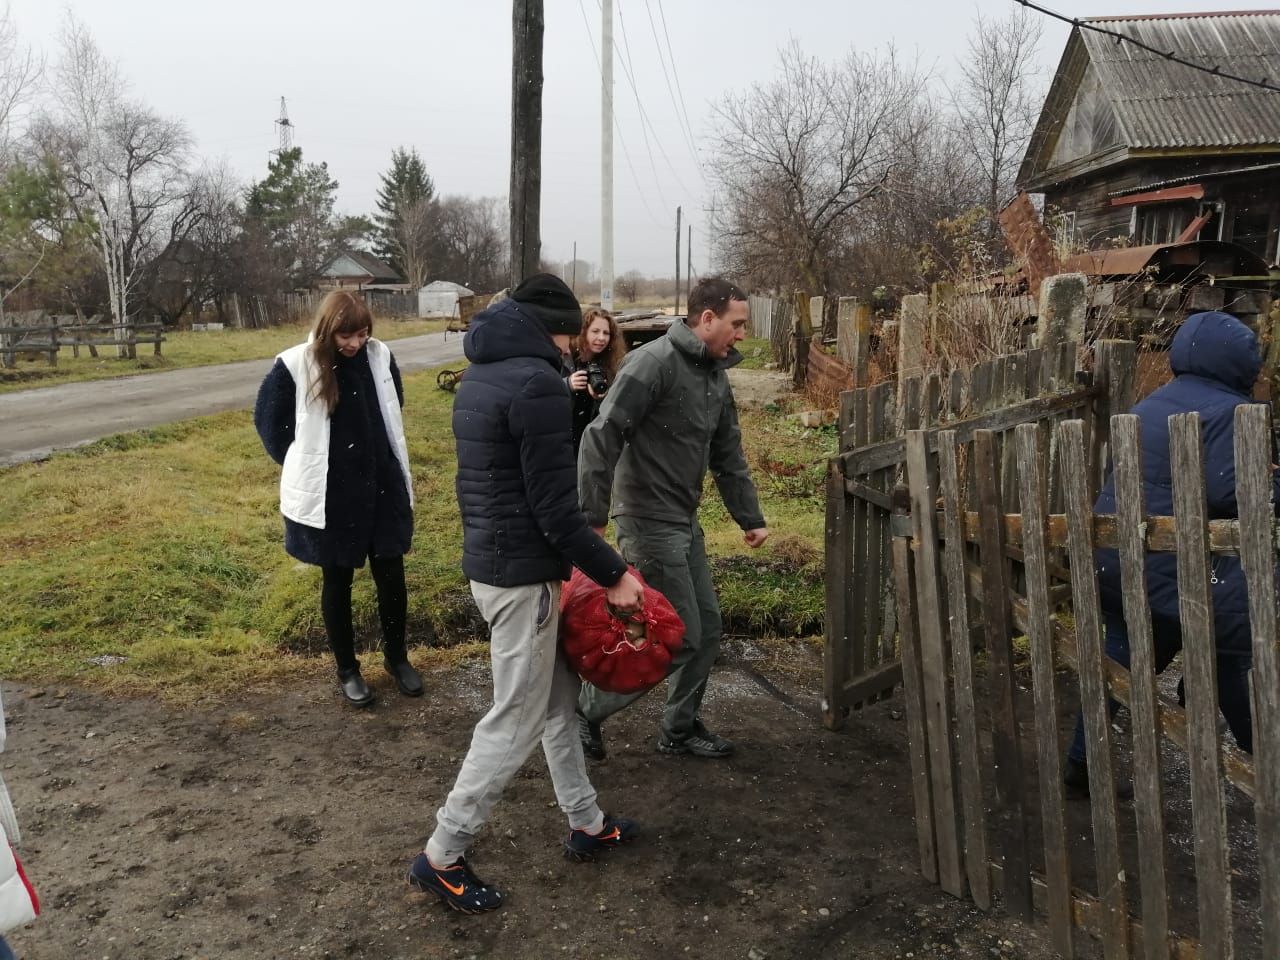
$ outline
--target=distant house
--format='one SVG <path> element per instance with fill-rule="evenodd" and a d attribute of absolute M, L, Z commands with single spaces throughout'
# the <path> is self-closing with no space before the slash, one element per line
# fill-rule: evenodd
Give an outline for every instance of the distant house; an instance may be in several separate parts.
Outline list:
<path fill-rule="evenodd" d="M 473 291 L 459 284 L 448 281 L 433 281 L 420 289 L 418 293 L 418 316 L 422 318 L 450 318 L 458 315 L 458 302 L 460 297 L 473 295 Z"/>
<path fill-rule="evenodd" d="M 332 258 L 321 271 L 319 286 L 323 289 L 345 288 L 364 289 L 372 286 L 385 288 L 403 285 L 403 280 L 391 266 L 373 255 L 358 250 L 344 250 Z"/>
<path fill-rule="evenodd" d="M 1194 240 L 1229 240 L 1275 264 L 1280 226 L 1280 93 L 1230 80 L 1177 63 L 1110 36 L 1077 26 L 1071 33 L 1018 175 L 1019 187 L 1030 193 L 1042 193 L 1064 241 L 1095 249 L 1119 237 L 1136 246 Z M 1280 83 L 1280 11 L 1097 18 L 1085 21 L 1223 72 Z"/>

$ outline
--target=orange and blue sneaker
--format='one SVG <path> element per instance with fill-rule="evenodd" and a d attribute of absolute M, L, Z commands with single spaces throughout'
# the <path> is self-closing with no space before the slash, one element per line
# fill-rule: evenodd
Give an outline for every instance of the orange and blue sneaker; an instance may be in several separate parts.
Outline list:
<path fill-rule="evenodd" d="M 599 852 L 624 845 L 636 839 L 640 833 L 639 825 L 633 820 L 614 817 L 606 812 L 601 830 L 597 833 L 593 834 L 581 829 L 572 829 L 564 844 L 566 859 L 582 862 L 595 860 Z"/>
<path fill-rule="evenodd" d="M 502 895 L 498 890 L 486 884 L 471 871 L 464 858 L 460 858 L 448 867 L 439 868 L 432 864 L 425 853 L 419 853 L 408 871 L 408 880 L 411 885 L 425 892 L 436 894 L 450 909 L 469 914 L 475 914 L 496 909 L 502 906 Z"/>

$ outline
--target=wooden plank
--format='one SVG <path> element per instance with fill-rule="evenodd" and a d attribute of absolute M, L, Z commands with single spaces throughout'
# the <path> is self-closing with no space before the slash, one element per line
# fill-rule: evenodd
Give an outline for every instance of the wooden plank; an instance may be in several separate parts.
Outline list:
<path fill-rule="evenodd" d="M 957 449 L 952 432 L 946 431 L 939 435 L 939 462 L 940 490 L 944 505 L 944 529 L 947 545 L 943 553 L 946 581 L 958 735 L 957 750 L 965 842 L 964 861 L 971 896 L 980 909 L 989 910 L 991 905 L 982 775 L 983 764 L 978 733 L 966 564 L 966 548 L 960 533 L 964 503 L 960 487 Z"/>
<path fill-rule="evenodd" d="M 934 839 L 932 790 L 929 772 L 929 749 L 926 723 L 920 653 L 920 639 L 917 627 L 916 595 L 910 537 L 893 537 L 893 550 L 897 605 L 897 617 L 900 627 L 905 712 L 908 734 L 908 744 L 918 848 L 922 875 L 931 882 L 937 882 L 938 874 L 937 854 Z M 907 516 L 909 497 L 905 487 L 894 494 L 899 503 L 896 515 Z"/>
<path fill-rule="evenodd" d="M 1026 423 L 1016 428 L 1016 454 L 1026 531 L 1024 568 L 1030 621 L 1029 630 L 1031 653 L 1042 826 L 1047 891 L 1046 904 L 1051 938 L 1055 949 L 1064 957 L 1074 956 L 1071 910 L 1071 863 L 1066 831 L 1063 777 L 1057 723 L 1057 706 L 1048 551 L 1043 536 L 1044 511 L 1040 496 L 1041 480 L 1040 427 Z"/>
<path fill-rule="evenodd" d="M 864 513 L 860 529 L 861 541 L 858 546 L 863 581 L 859 595 L 861 605 L 859 630 L 852 639 L 858 645 L 858 655 L 863 666 L 862 673 L 883 662 L 881 638 L 884 584 L 892 579 L 889 573 L 884 538 L 887 534 L 887 522 L 893 504 L 885 504 L 883 498 L 889 495 L 887 488 L 892 481 L 881 472 L 867 477 L 868 485 L 878 489 L 879 497 L 864 501 Z M 884 427 L 885 411 L 872 404 L 868 405 L 867 441 L 880 440 Z M 887 399 L 891 394 L 883 393 L 878 395 Z"/>
<path fill-rule="evenodd" d="M 1013 662 L 1012 633 L 1008 604 L 1008 569 L 1001 535 L 1003 510 L 1000 496 L 995 435 L 990 430 L 975 433 L 972 451 L 982 520 L 980 524 L 982 611 L 989 662 L 990 715 L 996 790 L 995 831 L 1004 868 L 1004 901 L 1013 914 L 1026 918 L 1031 918 L 1030 860 L 1026 829 L 1027 820 Z"/>
<path fill-rule="evenodd" d="M 1252 689 L 1253 754 L 1257 777 L 1257 791 L 1254 804 L 1261 894 L 1262 943 L 1280 944 L 1280 662 L 1277 655 L 1276 540 L 1273 527 L 1274 507 L 1273 502 L 1271 428 L 1268 406 L 1242 405 L 1235 411 L 1236 489 L 1242 531 L 1241 562 L 1248 589 L 1250 622 L 1253 639 Z"/>
<path fill-rule="evenodd" d="M 846 519 L 849 526 L 849 541 L 847 546 L 850 553 L 848 572 L 850 579 L 846 582 L 845 601 L 848 605 L 846 642 L 847 646 L 847 670 L 844 680 L 861 675 L 865 667 L 865 652 L 866 610 L 873 586 L 871 579 L 882 572 L 873 567 L 867 555 L 867 532 L 874 505 L 862 498 L 854 498 L 849 505 Z M 861 403 L 854 410 L 853 439 L 858 446 L 866 446 L 870 436 L 872 412 L 869 393 Z M 841 705 L 847 709 L 850 704 L 846 702 Z"/>
<path fill-rule="evenodd" d="M 956 896 L 962 896 L 964 887 L 958 830 L 952 750 L 952 735 L 946 642 L 943 624 L 946 613 L 940 589 L 940 567 L 934 509 L 936 496 L 926 445 L 926 431 L 912 430 L 906 436 L 907 472 L 911 501 L 917 629 L 920 640 L 920 662 L 929 750 L 929 767 L 934 807 L 934 824 L 938 862 L 938 881 L 944 890 Z"/>
<path fill-rule="evenodd" d="M 963 417 L 968 396 L 968 378 L 967 371 L 963 368 L 952 369 L 948 377 L 948 421 L 958 420 Z"/>
<path fill-rule="evenodd" d="M 881 612 L 880 624 L 881 662 L 896 660 L 897 628 L 895 589 L 895 580 L 888 572 L 892 570 L 892 557 L 891 512 L 881 511 L 879 517 L 880 568 L 885 573 L 878 580 L 881 591 L 878 607 Z M 896 422 L 896 393 L 894 384 L 886 381 L 872 390 L 872 403 L 874 439 L 878 442 L 892 435 Z M 872 483 L 882 490 L 891 490 L 896 480 L 896 467 L 888 467 L 870 475 Z"/>
<path fill-rule="evenodd" d="M 888 663 L 883 663 L 867 669 L 861 675 L 845 682 L 842 692 L 842 700 L 856 708 L 865 702 L 872 701 L 886 690 L 890 690 L 903 681 L 903 666 L 901 660 Z"/>
<path fill-rule="evenodd" d="M 855 389 L 842 391 L 839 396 L 838 421 L 839 452 L 843 453 L 853 449 L 858 445 L 853 441 L 852 428 L 855 408 L 861 398 L 865 395 L 864 391 Z"/>
<path fill-rule="evenodd" d="M 1143 518 L 1143 526 L 1138 529 L 1145 552 L 1169 553 L 1176 552 L 1176 517 L 1147 516 Z M 1208 521 L 1209 548 L 1214 554 L 1239 554 L 1242 539 L 1241 521 L 1237 519 L 1223 519 Z M 1123 538 L 1117 516 L 1112 514 L 1092 515 L 1092 529 L 1096 546 L 1118 549 Z M 1044 533 L 1050 546 L 1061 547 L 1067 545 L 1069 533 L 1066 514 L 1055 514 L 1046 517 Z M 1006 514 L 1004 520 L 1004 537 L 1011 547 L 1021 546 L 1024 536 L 1022 514 Z M 969 511 L 964 518 L 964 537 L 973 543 L 980 537 L 980 515 L 975 511 Z M 1273 519 L 1267 521 L 1274 534 L 1280 530 L 1280 522 Z"/>
<path fill-rule="evenodd" d="M 1073 894 L 1072 919 L 1073 925 L 1099 939 L 1104 934 L 1100 918 L 1104 913 L 1103 907 L 1096 898 L 1075 890 Z M 1193 939 L 1171 932 L 1161 939 L 1166 951 L 1160 955 L 1168 960 L 1202 960 L 1198 942 Z M 1043 879 L 1036 877 L 1033 881 L 1033 890 L 1038 910 L 1047 894 L 1047 885 Z M 1130 935 L 1134 944 L 1142 944 L 1143 928 L 1138 920 L 1130 920 Z M 993 883 L 999 885 L 1001 870 L 998 864 L 989 864 Z"/>
<path fill-rule="evenodd" d="M 942 419 L 941 406 L 941 379 L 937 373 L 930 373 L 925 381 L 922 398 L 922 419 L 921 426 L 928 427 L 934 426 Z"/>
<path fill-rule="evenodd" d="M 1127 414 L 1112 416 L 1110 430 L 1114 469 L 1124 617 L 1129 640 L 1134 783 L 1144 955 L 1147 960 L 1165 960 L 1163 936 L 1169 925 L 1162 773 L 1160 752 L 1161 730 L 1158 707 L 1155 654 L 1145 573 L 1146 555 L 1142 532 L 1145 511 L 1142 452 L 1139 417 Z"/>
<path fill-rule="evenodd" d="M 833 730 L 843 727 L 845 712 L 842 691 L 848 675 L 849 643 L 847 595 L 851 550 L 849 539 L 848 499 L 837 459 L 829 462 L 826 488 L 825 549 L 825 583 L 826 599 L 824 621 L 824 686 L 822 713 L 824 725 Z"/>
<path fill-rule="evenodd" d="M 1232 910 L 1217 703 L 1216 660 L 1210 579 L 1209 545 L 1206 526 L 1205 471 L 1199 414 L 1191 413 L 1169 417 L 1169 435 L 1174 507 L 1177 519 L 1179 616 L 1184 636 L 1196 640 L 1183 645 L 1183 658 L 1189 732 L 1188 761 L 1190 768 L 1200 940 L 1207 960 L 1229 960 L 1232 956 Z"/>
<path fill-rule="evenodd" d="M 1129 960 L 1128 913 L 1124 874 L 1119 850 L 1115 780 L 1112 768 L 1111 729 L 1103 667 L 1103 633 L 1095 568 L 1085 431 L 1082 421 L 1074 420 L 1059 424 L 1062 483 L 1069 530 L 1068 545 L 1071 566 L 1075 618 L 1079 649 L 1079 671 L 1082 707 L 1087 738 L 1092 820 L 1099 894 L 1105 912 L 1104 955 L 1107 960 Z"/>
<path fill-rule="evenodd" d="M 957 442 L 966 443 L 972 439 L 973 432 L 980 429 L 1008 430 L 1020 423 L 1041 420 L 1055 413 L 1075 413 L 1094 396 L 1095 388 L 1090 387 L 1067 394 L 1043 396 L 979 414 L 947 425 L 957 432 Z M 900 463 L 904 458 L 904 440 L 899 437 L 841 455 L 847 459 L 846 474 L 854 475 Z M 930 451 L 936 449 L 936 441 L 930 439 Z M 975 377 L 975 391 L 980 386 Z"/>

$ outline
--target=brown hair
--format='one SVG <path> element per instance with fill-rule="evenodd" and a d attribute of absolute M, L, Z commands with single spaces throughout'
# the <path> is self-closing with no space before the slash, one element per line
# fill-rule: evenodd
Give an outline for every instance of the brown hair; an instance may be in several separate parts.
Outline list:
<path fill-rule="evenodd" d="M 583 314 L 583 320 L 580 332 L 573 340 L 571 345 L 573 356 L 578 359 L 585 354 L 586 334 L 596 318 L 603 317 L 609 322 L 610 340 L 604 352 L 595 359 L 602 364 L 609 382 L 613 380 L 626 350 L 618 325 L 612 314 L 600 307 L 588 307 Z"/>
<path fill-rule="evenodd" d="M 315 361 L 317 377 L 310 387 L 309 399 L 321 401 L 331 415 L 338 402 L 338 386 L 334 367 L 337 361 L 336 334 L 350 334 L 365 330 L 373 334 L 373 317 L 367 304 L 349 291 L 335 290 L 326 295 L 318 306 L 312 332 L 311 352 Z"/>
<path fill-rule="evenodd" d="M 730 301 L 748 301 L 748 296 L 744 291 L 733 283 L 718 277 L 708 277 L 699 281 L 688 294 L 686 324 L 694 327 L 704 311 L 710 309 L 718 317 L 723 317 L 728 308 Z"/>

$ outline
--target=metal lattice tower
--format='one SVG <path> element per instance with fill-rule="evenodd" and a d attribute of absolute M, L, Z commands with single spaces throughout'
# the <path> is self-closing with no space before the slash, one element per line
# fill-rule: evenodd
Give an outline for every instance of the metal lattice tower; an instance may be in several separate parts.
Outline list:
<path fill-rule="evenodd" d="M 280 114 L 275 123 L 278 133 L 278 153 L 293 148 L 293 136 L 294 126 L 289 119 L 287 112 L 286 99 L 282 95 L 280 105 Z"/>

